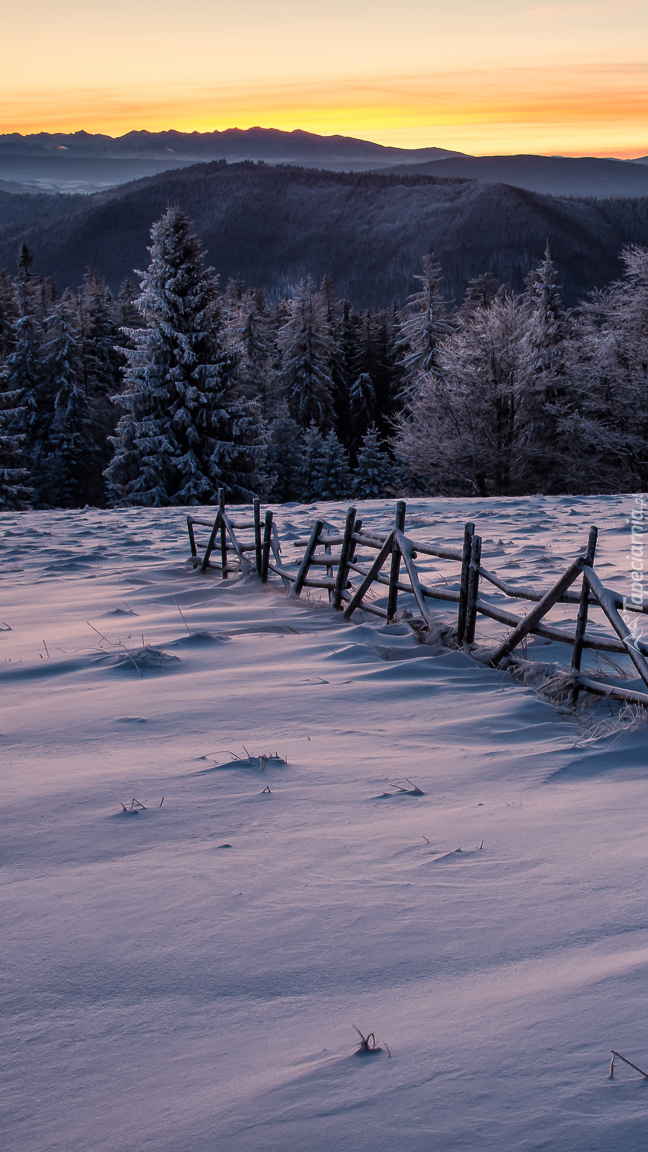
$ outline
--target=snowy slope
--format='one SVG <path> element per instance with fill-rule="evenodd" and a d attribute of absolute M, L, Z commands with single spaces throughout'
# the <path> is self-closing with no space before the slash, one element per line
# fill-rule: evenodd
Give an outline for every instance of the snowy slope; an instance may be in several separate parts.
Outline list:
<path fill-rule="evenodd" d="M 645 727 L 599 739 L 501 672 L 481 667 L 464 654 L 419 646 L 405 624 L 385 628 L 376 618 L 346 622 L 324 603 L 289 600 L 278 586 L 199 575 L 188 567 L 181 509 L 15 514 L 3 519 L 1 598 L 2 775 L 4 800 L 2 849 L 3 1145 L 13 1152 L 208 1152 L 371 1150 L 530 1150 L 638 1152 L 645 1147 L 645 1080 L 618 1062 L 614 1081 L 607 1078 L 611 1047 L 645 1067 L 648 1062 L 648 934 L 643 887 L 648 869 Z M 583 547 L 592 521 L 602 529 L 597 566 L 605 583 L 622 589 L 632 497 L 490 501 L 420 500 L 409 505 L 408 531 L 422 540 L 458 543 L 465 518 L 484 536 L 485 563 L 513 579 L 547 585 Z M 317 514 L 339 525 L 342 505 L 277 510 L 286 556 Z M 356 1056 L 354 1025 L 388 1043 L 391 1054 Z M 365 526 L 387 527 L 394 506 L 375 502 L 361 506 Z M 276 752 L 288 763 L 247 764 L 245 749 L 254 757 Z M 134 796 L 147 807 L 137 817 L 122 813 Z M 408 778 L 424 795 L 397 793 Z"/>

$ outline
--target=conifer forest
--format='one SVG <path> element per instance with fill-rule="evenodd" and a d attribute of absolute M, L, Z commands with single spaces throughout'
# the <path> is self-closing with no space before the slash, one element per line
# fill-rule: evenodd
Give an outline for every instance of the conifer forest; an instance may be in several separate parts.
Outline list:
<path fill-rule="evenodd" d="M 529 272 L 521 294 L 483 270 L 459 302 L 446 300 L 442 273 L 432 254 L 424 258 L 416 290 L 404 305 L 361 311 L 337 295 L 333 281 L 305 278 L 275 298 L 237 278 L 220 285 L 186 214 L 170 207 L 151 228 L 150 265 L 113 295 L 96 269 L 88 269 L 81 286 L 57 292 L 52 280 L 33 271 L 37 256 L 21 245 L 15 274 L 0 270 L 0 509 L 191 505 L 212 504 L 223 487 L 228 502 L 248 502 L 254 494 L 274 502 L 378 498 L 393 494 L 497 495 L 608 493 L 648 488 L 648 249 L 634 245 L 623 250 L 624 276 L 571 308 L 565 306 L 551 251 Z"/>

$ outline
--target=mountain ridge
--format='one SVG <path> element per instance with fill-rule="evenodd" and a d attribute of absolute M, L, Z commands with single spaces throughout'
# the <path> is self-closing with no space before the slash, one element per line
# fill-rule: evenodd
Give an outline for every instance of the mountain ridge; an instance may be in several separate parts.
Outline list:
<path fill-rule="evenodd" d="M 17 196 L 0 192 L 0 263 L 12 271 L 18 244 L 25 242 L 33 250 L 35 271 L 55 277 L 59 288 L 79 285 L 87 267 L 93 265 L 114 289 L 137 268 L 147 267 L 150 226 L 172 202 L 188 213 L 223 284 L 237 276 L 277 297 L 307 274 L 319 281 L 327 273 L 336 283 L 340 294 L 361 308 L 401 303 L 416 288 L 423 255 L 433 250 L 442 266 L 446 299 L 460 303 L 468 280 L 489 271 L 519 291 L 528 272 L 541 260 L 548 239 L 569 305 L 621 275 L 620 251 L 626 243 L 648 244 L 648 198 L 598 200 L 554 198 L 507 185 L 412 173 L 350 173 L 245 162 L 235 166 L 217 162 L 168 172 L 92 196 Z"/>

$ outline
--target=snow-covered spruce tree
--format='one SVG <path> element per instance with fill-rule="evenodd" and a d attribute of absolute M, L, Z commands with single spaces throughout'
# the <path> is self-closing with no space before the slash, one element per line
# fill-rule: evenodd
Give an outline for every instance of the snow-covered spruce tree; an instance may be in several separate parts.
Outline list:
<path fill-rule="evenodd" d="M 572 317 L 563 305 L 554 264 L 547 248 L 544 259 L 528 278 L 522 304 L 526 317 L 526 328 L 523 344 L 523 364 L 524 382 L 520 390 L 517 418 L 518 490 L 523 491 L 561 492 L 570 490 L 570 459 L 575 447 L 561 432 L 562 423 L 574 407 L 572 360 L 574 327 Z"/>
<path fill-rule="evenodd" d="M 375 365 L 372 375 L 376 396 L 376 420 L 379 431 L 383 437 L 392 432 L 392 420 L 399 404 L 398 398 L 402 388 L 402 369 L 399 362 L 398 349 L 402 339 L 402 331 L 397 307 L 393 306 L 378 313 L 374 320 L 374 349 Z"/>
<path fill-rule="evenodd" d="M 23 264 L 16 282 L 16 313 L 10 335 L 10 350 L 3 369 L 3 388 L 15 395 L 18 399 L 5 423 L 8 434 L 20 435 L 23 460 L 30 473 L 37 468 L 41 453 L 45 452 L 53 415 L 54 395 L 43 372 L 42 355 L 42 329 L 34 311 L 36 297 L 29 274 L 30 255 L 24 245 L 21 253 Z"/>
<path fill-rule="evenodd" d="M 46 439 L 38 444 L 32 459 L 32 479 L 38 504 L 53 507 L 82 507 L 87 504 L 101 504 L 105 500 L 99 453 L 90 420 L 78 302 L 68 289 L 46 321 L 43 345 L 43 377 L 47 382 L 48 397 L 53 397 L 53 409 L 48 415 L 48 434 Z"/>
<path fill-rule="evenodd" d="M 84 388 L 97 456 L 95 463 L 99 473 L 93 503 L 105 501 L 105 482 L 101 475 L 110 462 L 112 455 L 112 445 L 109 438 L 113 435 L 121 412 L 111 398 L 122 390 L 126 358 L 121 346 L 122 342 L 118 319 L 123 314 L 121 305 L 116 304 L 109 289 L 99 278 L 95 270 L 90 268 L 85 276 L 79 300 L 80 337 L 82 348 Z"/>
<path fill-rule="evenodd" d="M 579 428 L 573 416 L 568 432 L 588 448 L 598 483 L 595 491 L 632 489 L 645 491 L 648 486 L 648 247 L 630 246 L 621 253 L 626 268 L 624 278 L 605 289 L 595 292 L 582 310 L 581 341 L 575 374 L 579 388 Z"/>
<path fill-rule="evenodd" d="M 104 473 L 118 503 L 142 505 L 205 504 L 213 501 L 222 486 L 229 501 L 250 500 L 259 480 L 258 467 L 262 451 L 260 421 L 253 406 L 235 393 L 234 358 L 224 345 L 220 303 L 212 270 L 203 268 L 203 249 L 186 215 L 177 207 L 169 208 L 151 230 L 151 263 L 142 278 L 138 305 L 146 327 L 127 332 L 135 347 L 127 350 L 126 389 L 115 399 L 126 410 L 117 427 L 114 458 Z"/>
<path fill-rule="evenodd" d="M 0 268 L 0 367 L 4 364 L 13 347 L 14 329 L 18 314 L 18 309 L 14 285 L 11 277 L 4 269 Z"/>
<path fill-rule="evenodd" d="M 356 460 L 359 447 L 367 430 L 375 421 L 377 409 L 375 390 L 371 376 L 367 373 L 361 373 L 356 379 L 351 386 L 349 394 L 350 448 L 352 460 Z"/>
<path fill-rule="evenodd" d="M 352 489 L 352 478 L 346 453 L 333 429 L 331 429 L 322 442 L 322 451 L 317 472 L 317 484 L 319 491 L 318 498 L 327 501 L 341 500 L 348 497 Z"/>
<path fill-rule="evenodd" d="M 314 421 L 323 432 L 333 425 L 335 415 L 333 398 L 334 384 L 332 373 L 333 343 L 330 336 L 325 302 L 321 294 L 316 291 L 310 277 L 297 285 L 288 303 L 289 317 L 278 333 L 278 342 L 283 355 L 282 383 L 292 416 L 304 428 Z"/>
<path fill-rule="evenodd" d="M 282 401 L 281 390 L 277 368 L 278 350 L 263 289 L 253 289 L 244 294 L 236 310 L 231 311 L 228 324 L 230 344 L 237 358 L 237 379 L 243 396 L 257 400 L 263 420 L 270 421 L 274 418 Z"/>
<path fill-rule="evenodd" d="M 121 388 L 125 359 L 118 346 L 120 332 L 115 315 L 116 309 L 111 292 L 100 280 L 95 269 L 90 268 L 85 275 L 79 301 L 80 338 L 82 345 L 84 387 L 87 397 L 111 396 Z"/>
<path fill-rule="evenodd" d="M 377 428 L 375 424 L 370 424 L 358 453 L 357 466 L 353 475 L 353 491 L 355 496 L 360 499 L 378 499 L 388 494 L 393 477 L 394 469 L 387 452 L 383 450 Z"/>
<path fill-rule="evenodd" d="M 403 391 L 407 399 L 415 398 L 422 377 L 440 374 L 439 359 L 439 349 L 443 340 L 451 332 L 452 327 L 441 292 L 440 285 L 442 278 L 441 268 L 434 260 L 434 255 L 423 256 L 423 272 L 413 277 L 421 282 L 421 290 L 409 296 L 403 320 L 401 336 L 401 364 L 403 375 Z"/>
<path fill-rule="evenodd" d="M 299 472 L 299 484 L 300 494 L 299 499 L 304 503 L 310 503 L 320 498 L 321 481 L 323 470 L 324 442 L 321 432 L 314 420 L 302 434 L 301 457 Z"/>
<path fill-rule="evenodd" d="M 286 402 L 282 400 L 275 417 L 268 429 L 265 459 L 266 487 L 265 495 L 268 500 L 279 503 L 301 500 L 302 495 L 301 486 L 303 461 L 302 457 L 301 430 L 290 416 Z"/>
<path fill-rule="evenodd" d="M 28 471 L 23 465 L 21 450 L 21 437 L 8 431 L 9 424 L 18 424 L 18 414 L 16 407 L 20 399 L 20 392 L 0 392 L 0 511 L 21 511 L 31 507 L 32 490 L 27 487 Z"/>
<path fill-rule="evenodd" d="M 333 396 L 336 428 L 342 444 L 349 450 L 352 437 L 350 421 L 350 390 L 357 373 L 355 366 L 357 354 L 358 317 L 349 302 L 343 300 L 339 306 L 334 345 L 331 363 L 331 371 L 333 383 Z"/>
<path fill-rule="evenodd" d="M 517 460 L 516 423 L 520 391 L 524 381 L 522 344 L 524 319 L 517 301 L 511 296 L 501 295 L 488 308 L 478 307 L 462 315 L 460 327 L 445 343 L 439 353 L 439 374 L 431 373 L 422 378 L 418 394 L 406 412 L 399 417 L 394 449 L 397 456 L 428 491 L 487 494 L 515 490 Z"/>
<path fill-rule="evenodd" d="M 472 279 L 465 290 L 464 299 L 460 311 L 470 311 L 477 307 L 489 307 L 497 295 L 501 287 L 497 278 L 490 273 L 484 273 Z"/>
<path fill-rule="evenodd" d="M 129 339 L 124 331 L 133 328 L 137 329 L 140 325 L 142 317 L 137 306 L 139 295 L 138 289 L 131 279 L 126 278 L 120 286 L 118 294 L 113 303 L 113 314 L 117 329 L 116 343 L 121 348 L 129 345 Z"/>

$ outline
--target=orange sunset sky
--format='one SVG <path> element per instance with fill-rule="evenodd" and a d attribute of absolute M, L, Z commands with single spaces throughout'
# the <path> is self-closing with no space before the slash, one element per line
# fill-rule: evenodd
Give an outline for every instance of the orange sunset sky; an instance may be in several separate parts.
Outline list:
<path fill-rule="evenodd" d="M 74 131 L 80 129 L 119 135 L 132 129 L 211 130 L 255 125 L 349 135 L 407 147 L 435 145 L 476 154 L 523 152 L 636 156 L 648 154 L 648 0 L 534 3 L 521 0 L 327 0 L 314 5 L 306 0 L 182 0 L 57 0 L 23 0 L 6 7 L 3 16 L 3 65 L 0 77 L 0 132 Z"/>

